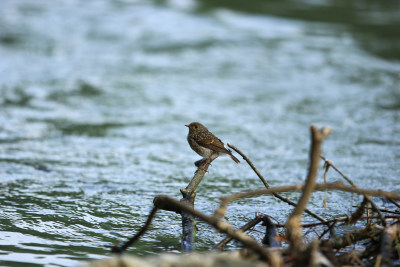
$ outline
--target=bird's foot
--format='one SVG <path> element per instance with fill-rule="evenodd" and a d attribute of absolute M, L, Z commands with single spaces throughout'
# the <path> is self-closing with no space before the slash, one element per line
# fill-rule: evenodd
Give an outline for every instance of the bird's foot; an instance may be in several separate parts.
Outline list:
<path fill-rule="evenodd" d="M 206 173 L 209 171 L 203 168 L 198 168 L 195 172 L 195 174 L 200 170 Z"/>
<path fill-rule="evenodd" d="M 198 167 L 202 166 L 203 165 L 207 164 L 207 161 L 210 159 L 206 158 L 203 158 L 199 160 L 194 163 L 195 166 Z M 211 166 L 211 163 L 210 164 Z"/>
<path fill-rule="evenodd" d="M 199 160 L 195 162 L 194 161 L 194 165 L 197 167 L 201 167 L 199 166 L 203 165 L 205 159 L 204 158 Z"/>
<path fill-rule="evenodd" d="M 203 167 L 201 167 L 206 165 L 208 160 L 209 160 L 208 158 L 204 158 L 195 162 L 195 166 L 199 167 L 198 168 L 195 172 L 196 173 L 200 170 L 204 171 L 205 172 L 209 172 Z M 210 163 L 209 165 L 211 165 Z"/>

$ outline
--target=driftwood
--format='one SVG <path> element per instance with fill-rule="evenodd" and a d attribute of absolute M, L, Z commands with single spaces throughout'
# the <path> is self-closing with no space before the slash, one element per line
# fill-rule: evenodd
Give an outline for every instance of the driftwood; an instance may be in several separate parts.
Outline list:
<path fill-rule="evenodd" d="M 241 243 L 243 247 L 256 254 L 259 258 L 273 266 L 291 265 L 296 266 L 334 266 L 348 264 L 355 264 L 364 265 L 363 260 L 379 266 L 393 266 L 392 259 L 400 256 L 400 215 L 398 211 L 392 211 L 379 208 L 377 204 L 372 201 L 371 196 L 386 198 L 399 208 L 400 195 L 379 190 L 363 189 L 358 187 L 331 162 L 321 155 L 322 141 L 332 132 L 327 127 L 319 131 L 315 126 L 311 126 L 311 143 L 309 168 L 305 184 L 271 187 L 247 156 L 234 146 L 228 143 L 228 146 L 240 154 L 253 170 L 262 182 L 265 188 L 251 191 L 237 193 L 220 198 L 220 204 L 211 217 L 195 209 L 194 204 L 197 187 L 206 173 L 211 162 L 216 159 L 218 155 L 213 154 L 209 159 L 196 162 L 197 169 L 193 178 L 186 188 L 182 188 L 181 192 L 183 197 L 180 201 L 164 195 L 156 196 L 153 201 L 154 206 L 151 211 L 145 224 L 139 232 L 121 245 L 112 247 L 113 252 L 122 253 L 147 231 L 158 209 L 175 212 L 181 214 L 182 220 L 182 238 L 181 243 L 183 252 L 193 251 L 195 242 L 194 234 L 196 217 L 228 236 L 213 247 L 221 250 L 231 239 Z M 268 215 L 260 214 L 237 230 L 223 219 L 230 203 L 239 199 L 261 196 L 262 195 L 271 195 L 295 207 L 285 224 L 271 222 Z M 363 196 L 363 200 L 350 217 L 335 218 L 328 220 L 305 208 L 313 191 L 335 190 L 357 194 Z M 266 226 L 266 234 L 261 243 L 245 233 L 261 222 Z M 351 186 L 347 186 L 340 182 L 326 183 L 326 175 L 330 167 L 339 173 Z M 357 229 L 338 236 L 334 230 L 344 224 L 358 224 Z M 320 159 L 324 161 L 325 170 L 324 177 L 325 183 L 317 185 L 316 180 Z M 278 193 L 296 191 L 301 192 L 301 197 L 296 204 Z M 313 229 L 317 236 L 312 242 L 307 241 L 302 231 L 303 228 Z M 303 213 L 309 215 L 319 221 L 307 224 L 300 224 Z M 364 250 L 353 250 L 351 246 L 364 241 L 369 241 Z M 278 236 L 277 228 L 285 228 L 286 236 Z M 369 202 L 371 209 L 376 215 L 365 214 Z M 367 224 L 362 229 L 361 222 L 366 220 Z M 315 227 L 323 227 L 319 234 Z M 281 241 L 289 245 L 280 247 Z M 340 251 L 345 248 L 344 252 Z"/>

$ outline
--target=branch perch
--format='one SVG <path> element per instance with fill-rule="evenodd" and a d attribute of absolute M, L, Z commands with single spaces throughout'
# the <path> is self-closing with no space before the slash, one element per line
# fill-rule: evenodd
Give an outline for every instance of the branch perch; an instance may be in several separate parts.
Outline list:
<path fill-rule="evenodd" d="M 181 193 L 182 191 L 186 192 L 184 193 L 190 196 L 196 189 L 202 180 L 204 176 L 207 171 L 209 166 L 213 160 L 215 160 L 218 156 L 218 154 L 214 153 L 206 160 L 201 160 L 197 170 L 196 171 L 194 176 L 188 185 L 185 189 L 181 189 Z"/>
<path fill-rule="evenodd" d="M 198 168 L 195 173 L 194 176 L 186 188 L 180 188 L 183 197 L 180 201 L 194 208 L 194 202 L 196 194 L 196 189 L 202 180 L 211 162 L 217 158 L 218 154 L 214 153 L 207 159 L 198 161 L 195 164 Z M 181 243 L 183 251 L 188 252 L 193 251 L 194 241 L 194 236 L 196 231 L 195 226 L 195 222 L 193 217 L 191 213 L 181 212 L 182 220 L 182 238 Z"/>

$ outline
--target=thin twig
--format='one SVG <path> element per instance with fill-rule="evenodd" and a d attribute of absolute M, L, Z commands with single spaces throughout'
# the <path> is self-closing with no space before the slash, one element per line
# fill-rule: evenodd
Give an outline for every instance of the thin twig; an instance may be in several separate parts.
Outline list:
<path fill-rule="evenodd" d="M 227 143 L 227 145 L 239 154 L 249 165 L 260 179 L 264 185 L 267 189 L 271 187 L 268 183 L 251 161 L 245 154 L 236 147 L 233 145 L 229 143 Z M 273 196 L 290 205 L 296 207 L 297 204 L 292 201 L 288 198 L 282 196 L 276 193 L 273 193 Z M 305 212 L 322 222 L 325 222 L 326 220 L 320 216 L 306 208 Z"/>
<path fill-rule="evenodd" d="M 320 155 L 320 158 L 324 160 L 327 167 L 328 169 L 330 165 L 335 171 L 336 171 L 350 184 L 354 187 L 357 188 L 357 185 L 349 178 L 340 171 L 331 161 L 324 157 L 325 156 Z M 385 220 L 383 215 L 382 214 L 379 209 L 374 202 L 368 195 L 364 195 L 365 198 L 371 203 L 372 209 L 376 212 L 377 212 L 381 219 L 382 225 L 385 226 L 386 226 Z M 388 198 L 392 203 L 397 203 L 392 200 Z"/>
<path fill-rule="evenodd" d="M 328 224 L 328 227 L 318 238 L 320 241 L 324 235 L 332 230 L 335 225 L 336 225 L 337 221 L 332 222 L 334 223 Z"/>
<path fill-rule="evenodd" d="M 330 166 L 331 167 L 336 171 L 350 184 L 355 187 L 357 187 L 355 183 L 349 178 L 338 169 L 331 161 L 324 157 L 325 156 L 320 155 L 320 158 L 324 160 L 326 165 Z"/>
<path fill-rule="evenodd" d="M 378 190 L 365 189 L 357 188 L 346 186 L 341 182 L 333 182 L 335 183 L 320 184 L 316 184 L 314 190 L 319 191 L 327 189 L 328 190 L 335 190 L 342 191 L 359 194 L 361 195 L 366 194 L 373 196 L 382 197 L 389 197 L 395 200 L 400 200 L 400 195 L 395 193 Z M 302 191 L 305 186 L 301 184 L 296 185 L 292 185 L 275 187 L 271 187 L 268 189 L 261 189 L 250 191 L 236 193 L 225 197 L 220 198 L 222 203 L 226 204 L 233 201 L 244 198 L 248 198 L 253 197 L 270 194 L 277 193 L 297 191 Z"/>
<path fill-rule="evenodd" d="M 242 157 L 249 165 L 260 179 L 266 188 L 269 188 L 270 186 L 268 183 L 261 174 L 248 157 L 241 151 L 236 147 L 233 145 L 229 143 L 227 143 L 228 147 L 232 148 L 235 151 L 240 155 L 242 156 Z"/>
<path fill-rule="evenodd" d="M 245 232 L 256 225 L 260 222 L 261 222 L 264 215 L 257 215 L 256 217 L 238 229 L 244 232 Z M 212 248 L 215 249 L 220 249 L 228 244 L 233 238 L 234 237 L 228 236 L 222 240 L 216 245 Z"/>
<path fill-rule="evenodd" d="M 393 204 L 399 208 L 400 208 L 400 204 L 389 198 L 387 199 Z"/>
<path fill-rule="evenodd" d="M 357 208 L 352 214 L 349 219 L 348 223 L 351 224 L 355 224 L 358 220 L 358 219 L 362 217 L 366 208 L 367 203 L 368 205 L 368 200 L 364 195 L 363 200 L 359 206 Z"/>
<path fill-rule="evenodd" d="M 323 177 L 324 179 L 324 183 L 328 182 L 327 181 L 327 177 L 326 176 L 329 169 L 330 165 L 325 163 L 324 166 L 325 170 L 324 171 Z M 327 191 L 324 191 L 324 195 L 323 204 L 324 209 L 328 208 L 327 207 Z"/>
<path fill-rule="evenodd" d="M 385 209 L 380 209 L 381 212 L 389 213 L 394 214 L 400 215 L 400 212 L 398 211 L 392 211 Z M 358 206 L 354 206 L 352 207 L 356 207 Z"/>
<path fill-rule="evenodd" d="M 347 217 L 342 217 L 334 219 L 329 220 L 325 222 L 320 222 L 304 224 L 301 225 L 302 228 L 309 228 L 318 226 L 323 225 L 328 225 L 334 222 L 343 222 L 347 223 L 349 221 L 349 217 L 345 216 Z M 398 215 L 387 215 L 385 217 L 387 221 L 394 220 L 396 220 L 400 222 L 400 216 Z M 365 220 L 376 219 L 380 219 L 380 217 L 378 216 L 363 216 L 358 220 Z M 279 224 L 274 224 L 279 228 L 283 228 L 287 225 L 278 223 Z"/>
<path fill-rule="evenodd" d="M 111 252 L 120 254 L 126 251 L 126 249 L 139 239 L 148 229 L 158 209 L 157 207 L 153 207 L 149 215 L 145 224 L 140 230 L 138 233 L 137 233 L 131 238 L 120 246 L 113 246 L 111 250 Z"/>

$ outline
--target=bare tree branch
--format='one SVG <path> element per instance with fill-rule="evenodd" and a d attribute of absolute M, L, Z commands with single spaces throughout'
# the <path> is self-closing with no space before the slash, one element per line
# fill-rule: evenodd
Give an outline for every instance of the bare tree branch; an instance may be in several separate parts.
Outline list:
<path fill-rule="evenodd" d="M 196 171 L 194 176 L 188 185 L 184 190 L 188 197 L 195 191 L 198 185 L 199 185 L 208 169 L 208 168 L 212 161 L 216 159 L 218 156 L 218 154 L 214 153 L 208 159 L 200 161 L 200 163 L 197 170 Z"/>
<path fill-rule="evenodd" d="M 338 182 L 323 184 L 316 184 L 314 189 L 315 191 L 330 190 L 344 191 L 346 192 L 360 194 L 360 195 L 367 194 L 372 196 L 383 197 L 389 197 L 395 200 L 400 200 L 400 195 L 393 193 L 380 190 L 376 190 L 356 188 L 348 186 L 344 186 L 342 182 L 338 181 Z M 286 186 L 272 187 L 268 189 L 260 189 L 251 191 L 243 192 L 236 193 L 225 197 L 220 198 L 222 203 L 226 204 L 233 201 L 244 198 L 247 198 L 270 194 L 277 193 L 296 191 L 303 191 L 304 185 L 299 184 L 297 185 L 290 185 Z"/>
<path fill-rule="evenodd" d="M 268 183 L 251 161 L 245 154 L 236 147 L 233 145 L 229 143 L 227 143 L 227 145 L 239 154 L 249 165 L 260 179 L 264 185 L 267 189 L 271 187 Z M 292 206 L 296 207 L 297 204 L 292 201 L 288 198 L 282 196 L 276 193 L 273 193 L 274 196 L 284 202 Z M 322 222 L 325 222 L 326 220 L 308 209 L 306 209 L 305 212 Z"/>
<path fill-rule="evenodd" d="M 181 200 L 182 203 L 185 203 L 190 206 L 194 207 L 194 202 L 196 194 L 196 189 L 202 180 L 210 164 L 214 160 L 218 157 L 218 153 L 213 153 L 209 158 L 196 162 L 195 164 L 198 168 L 195 173 L 194 176 L 186 188 L 180 188 L 183 197 Z M 195 230 L 195 222 L 192 214 L 185 212 L 181 212 L 182 220 L 182 237 L 181 242 L 182 250 L 186 252 L 193 251 L 194 247 Z"/>
<path fill-rule="evenodd" d="M 299 200 L 297 205 L 288 219 L 286 224 L 287 228 L 287 234 L 293 248 L 296 250 L 300 249 L 300 244 L 302 235 L 301 226 L 301 216 L 306 207 L 307 204 L 315 187 L 319 165 L 319 157 L 321 150 L 323 140 L 332 132 L 329 128 L 325 128 L 318 130 L 316 126 L 312 125 L 311 128 L 311 133 L 312 139 L 310 153 L 310 162 L 307 176 L 304 188 L 301 196 Z"/>
<path fill-rule="evenodd" d="M 244 232 L 245 232 L 256 225 L 260 222 L 261 222 L 264 215 L 257 215 L 256 217 L 238 229 Z M 212 248 L 215 249 L 220 249 L 228 244 L 233 238 L 234 237 L 228 236 L 222 240 L 216 245 Z"/>
<path fill-rule="evenodd" d="M 342 176 L 348 183 L 357 188 L 357 185 L 349 178 L 345 175 L 330 161 L 324 157 L 325 156 L 320 155 L 321 159 L 322 159 L 326 162 L 325 163 L 327 170 L 330 166 Z M 377 206 L 376 205 L 370 197 L 371 196 L 365 195 L 364 196 L 364 197 L 367 201 L 371 203 L 372 209 L 376 212 L 377 212 L 381 219 L 381 221 L 384 226 L 386 225 L 384 217 Z M 388 199 L 388 200 L 397 205 L 397 203 L 390 199 Z"/>

